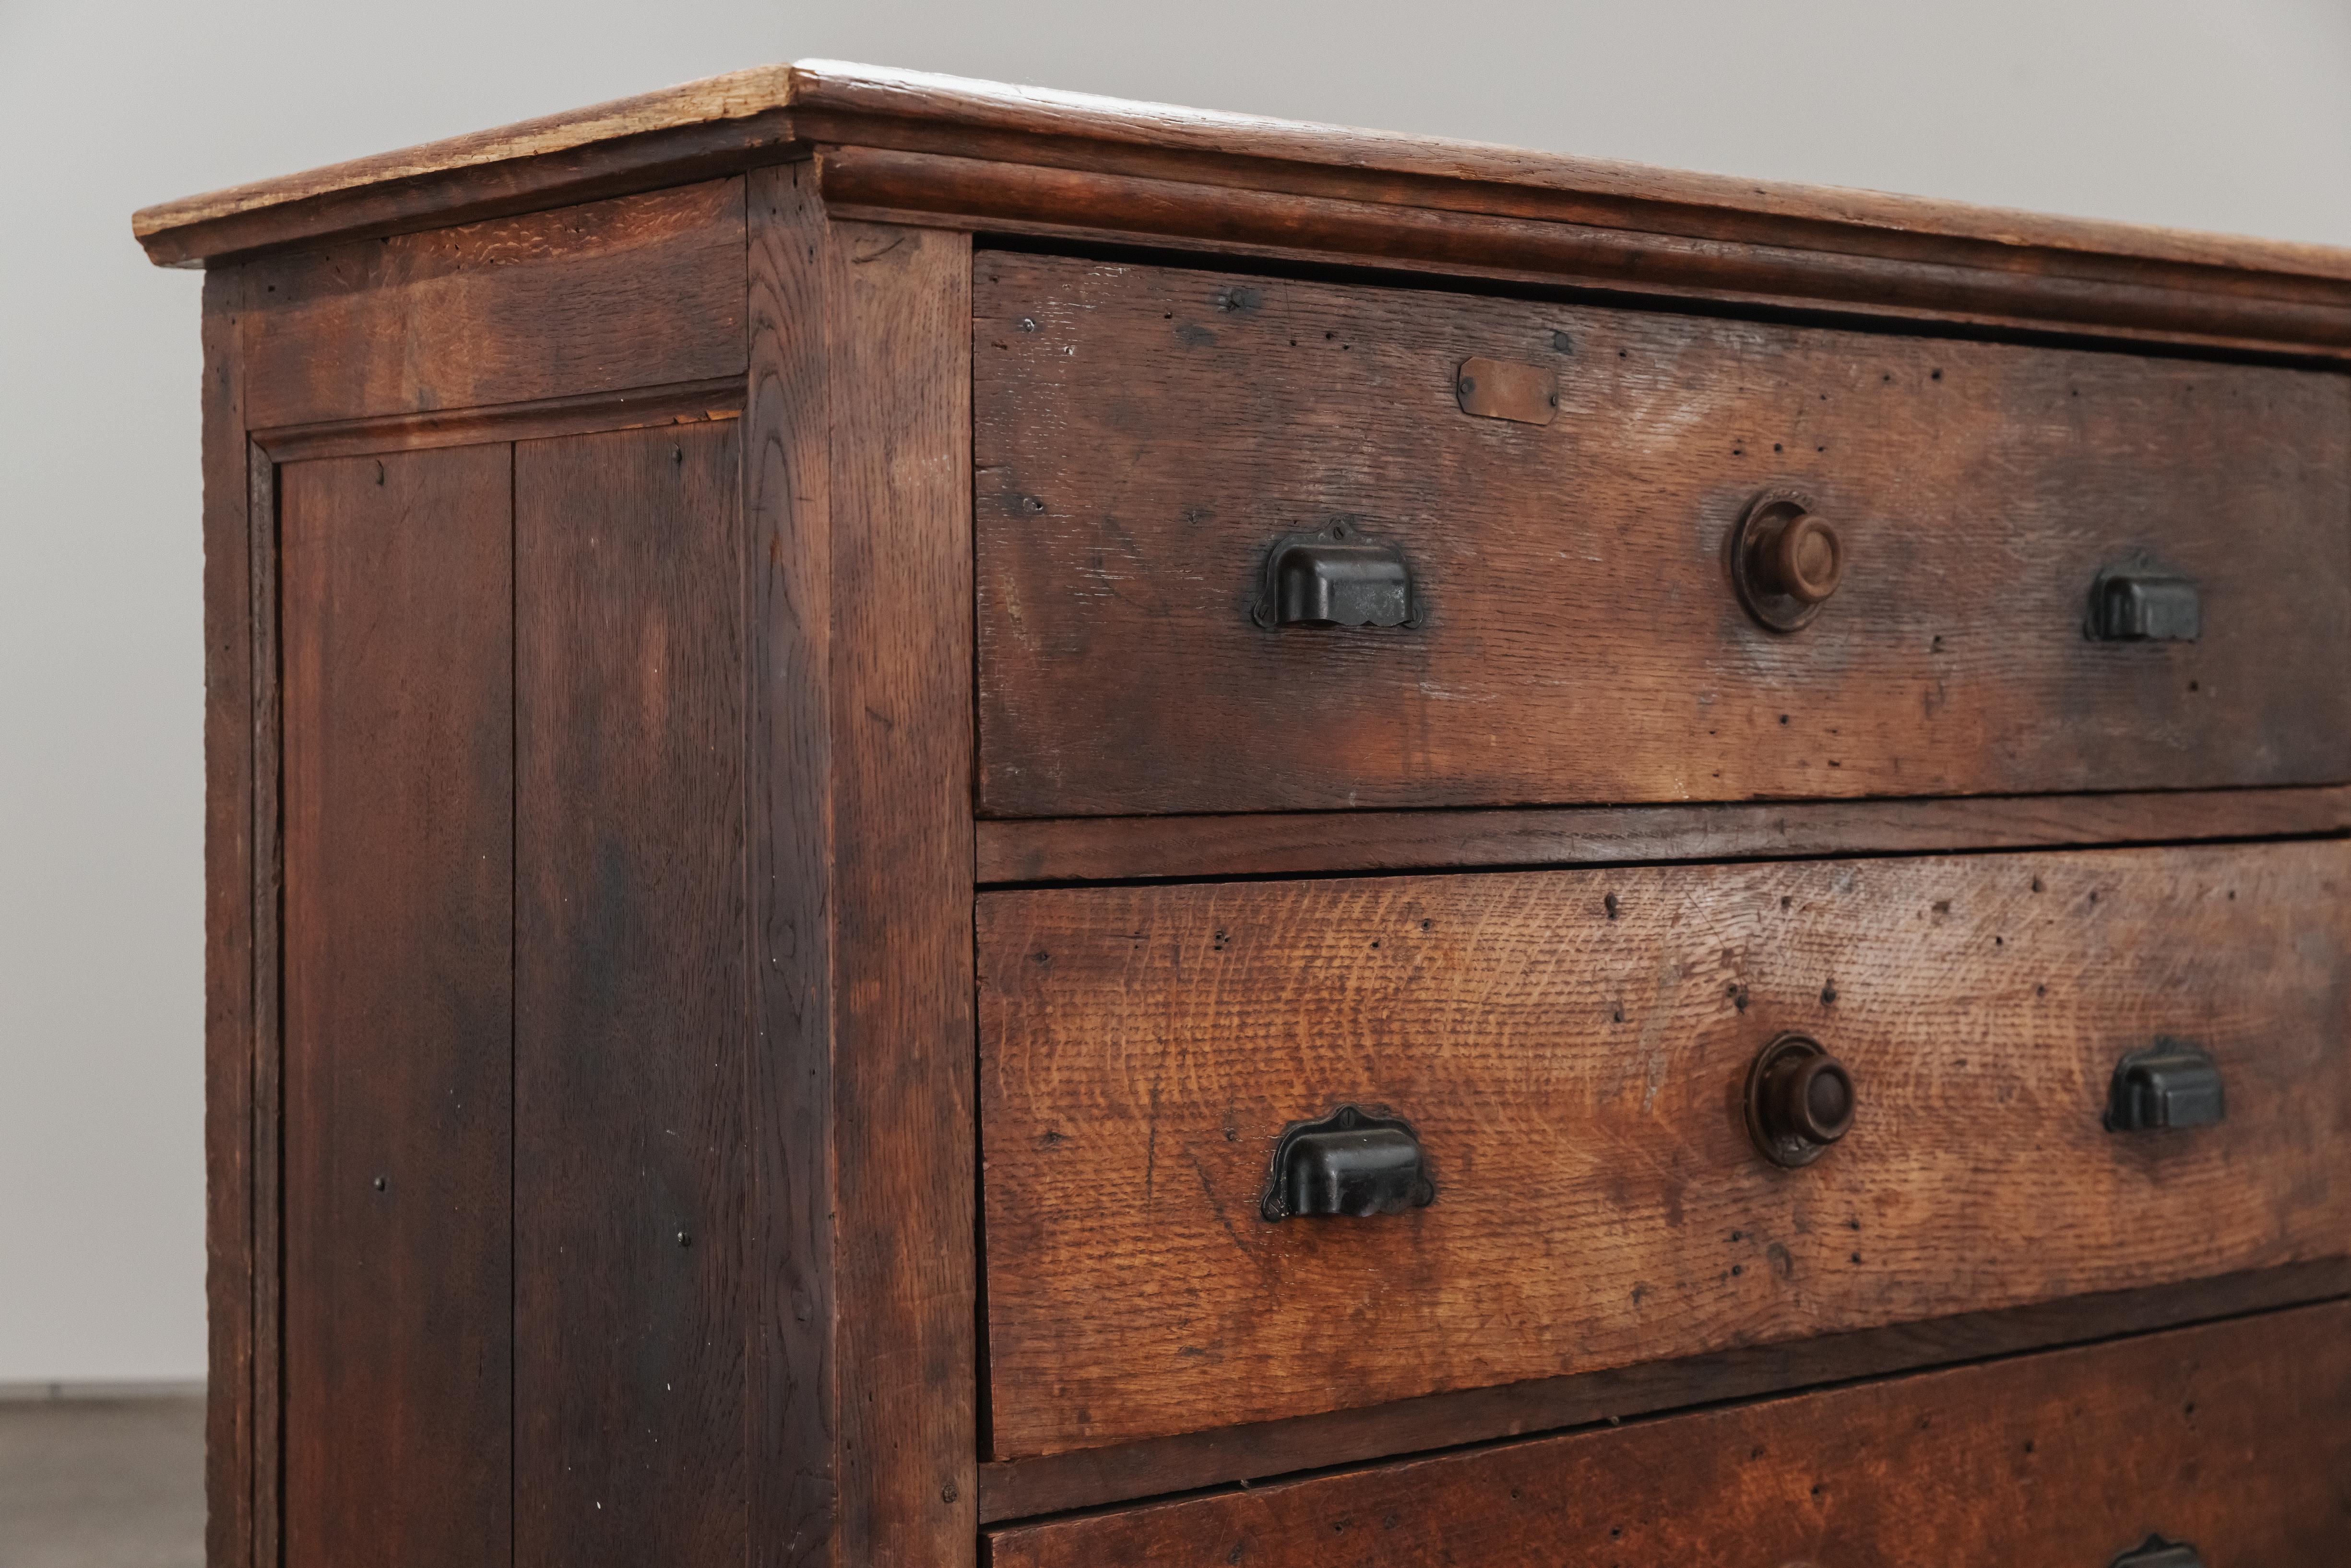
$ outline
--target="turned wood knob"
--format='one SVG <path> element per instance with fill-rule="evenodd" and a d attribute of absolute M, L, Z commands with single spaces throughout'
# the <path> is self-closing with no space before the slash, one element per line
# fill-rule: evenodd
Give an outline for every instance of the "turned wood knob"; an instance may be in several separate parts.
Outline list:
<path fill-rule="evenodd" d="M 1769 526 L 1755 542 L 1752 566 L 1759 587 L 1769 592 L 1783 594 L 1805 605 L 1816 605 L 1827 600 L 1836 590 L 1843 572 L 1842 544 L 1834 528 L 1814 515 L 1801 513 Z"/>
<path fill-rule="evenodd" d="M 1760 1150 L 1777 1164 L 1792 1167 L 1811 1163 L 1850 1132 L 1857 1108 L 1857 1091 L 1849 1070 L 1811 1038 L 1791 1034 L 1776 1039 L 1756 1060 L 1748 1077 L 1747 1116 L 1750 1131 Z"/>
<path fill-rule="evenodd" d="M 1799 491 L 1774 488 L 1755 497 L 1732 529 L 1727 542 L 1729 572 L 1740 602 L 1761 625 L 1779 632 L 1797 632 L 1814 619 L 1840 584 L 1845 562 L 1838 531 L 1815 513 L 1810 496 Z"/>

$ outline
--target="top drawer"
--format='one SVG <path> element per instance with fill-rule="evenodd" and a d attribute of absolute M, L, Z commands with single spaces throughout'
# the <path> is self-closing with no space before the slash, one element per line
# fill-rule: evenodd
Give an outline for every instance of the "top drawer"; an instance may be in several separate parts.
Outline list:
<path fill-rule="evenodd" d="M 2326 373 L 1877 334 L 991 252 L 977 263 L 974 384 L 982 811 L 1020 816 L 2186 788 L 2330 782 L 2351 778 L 2351 692 L 2336 678 L 2351 650 L 2351 382 Z M 1400 550 L 1413 578 L 1411 625 L 1267 630 L 1253 620 L 1274 540 L 1333 524 Z M 1740 603 L 1726 559 L 1729 533 L 1761 494 L 1798 490 L 1842 541 L 1842 581 L 1808 626 L 1767 631 Z M 2199 641 L 2097 642 L 2085 637 L 2085 611 L 2100 570 L 2136 559 L 2189 580 L 2201 615 Z M 1499 379 L 1466 396 L 1456 383 L 1472 358 L 1508 367 L 1512 418 L 1480 416 Z"/>

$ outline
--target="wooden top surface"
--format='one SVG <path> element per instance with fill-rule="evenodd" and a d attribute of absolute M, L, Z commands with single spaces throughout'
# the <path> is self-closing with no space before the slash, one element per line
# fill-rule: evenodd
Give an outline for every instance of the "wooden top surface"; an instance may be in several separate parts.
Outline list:
<path fill-rule="evenodd" d="M 631 138 L 748 122 L 782 112 L 930 122 L 935 125 L 1606 195 L 1771 216 L 2351 281 L 2351 249 L 2053 216 L 1884 193 L 1750 180 L 1464 141 L 1176 107 L 825 60 L 748 68 L 624 99 L 150 206 L 134 214 L 133 232 L 145 244 L 218 220 L 397 182 L 418 181 L 516 161 L 571 153 Z"/>

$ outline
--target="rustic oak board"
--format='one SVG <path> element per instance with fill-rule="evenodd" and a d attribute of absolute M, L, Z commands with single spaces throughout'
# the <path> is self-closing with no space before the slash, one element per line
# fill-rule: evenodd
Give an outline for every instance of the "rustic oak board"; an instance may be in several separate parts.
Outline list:
<path fill-rule="evenodd" d="M 2291 1263 L 2351 1252 L 2351 1030 L 2343 957 L 2351 843 L 2317 843 L 996 893 L 977 902 L 988 1354 L 994 1458 L 1014 1458 Z M 1432 1207 L 1372 1221 L 1263 1221 L 1256 1213 L 1276 1134 L 1346 1103 L 1388 1107 L 1418 1128 L 1439 1190 Z M 1740 1089 L 1753 1054 L 1785 1030 L 1813 1033 L 1850 1065 L 1860 1088 L 1859 1124 L 1825 1159 L 1792 1173 L 1762 1162 L 1740 1123 Z M 2163 1034 L 2200 1040 L 2223 1068 L 2230 1113 L 2220 1127 L 2123 1137 L 2100 1126 L 2117 1058 Z"/>
<path fill-rule="evenodd" d="M 753 348 L 744 473 L 750 640 L 754 1043 L 749 1087 L 755 1137 L 752 1563 L 968 1563 L 977 1551 L 977 1213 L 973 1051 L 968 336 L 970 247 L 965 235 L 832 222 L 801 164 L 751 175 Z"/>
<path fill-rule="evenodd" d="M 490 446 L 290 465 L 281 479 L 285 858 L 283 1279 L 284 1552 L 287 1565 L 509 1563 L 514 1363 L 511 1210 L 514 989 L 509 450 Z"/>
<path fill-rule="evenodd" d="M 1708 805 L 983 821 L 977 825 L 977 879 L 982 884 L 1306 873 L 1993 849 L 2331 834 L 2351 831 L 2351 788 L 2314 788 L 1907 800 L 1792 801 Z"/>
<path fill-rule="evenodd" d="M 745 928 L 741 570 L 736 427 L 730 423 L 520 443 L 516 448 L 516 1551 L 527 1562 L 708 1562 L 745 1552 Z"/>
<path fill-rule="evenodd" d="M 365 241 L 254 265 L 244 329 L 249 427 L 257 430 L 690 382 L 744 371 L 745 231 L 741 179 L 729 179 L 379 241 Z"/>
<path fill-rule="evenodd" d="M 2351 1258 L 2339 1258 L 2183 1284 L 2069 1298 L 2049 1302 L 1517 1384 L 985 1465 L 980 1469 L 980 1518 L 988 1522 L 1008 1521 L 1545 1432 L 1683 1408 L 2163 1329 L 2351 1295 Z"/>
<path fill-rule="evenodd" d="M 982 814 L 1012 817 L 1993 793 L 2327 783 L 2351 777 L 2351 691 L 2323 674 L 2351 656 L 2351 386 L 2329 374 L 1941 340 L 991 252 L 976 269 L 974 392 Z M 1336 518 L 1406 551 L 1423 615 L 1417 628 L 1265 631 L 1249 619 L 1269 541 Z M 1750 622 L 1727 583 L 1723 541 L 1750 498 L 1771 485 L 1803 487 L 1845 539 L 1845 582 L 1809 629 L 1779 635 Z M 2197 643 L 2091 644 L 2082 621 L 2095 574 L 2140 550 L 2200 582 L 2205 633 Z M 1542 426 L 1465 416 L 1452 378 L 1472 355 L 1546 366 L 1560 376 L 1560 416 Z"/>
<path fill-rule="evenodd" d="M 2106 1563 L 2157 1533 L 2195 1544 L 2210 1563 L 2325 1568 L 2340 1562 L 2351 1500 L 2351 1304 L 2334 1304 L 1754 1405 L 1000 1531 L 989 1539 L 994 1568 L 1155 1568 L 1267 1563 L 1290 1568 L 1419 1568 L 1431 1563 L 1545 1563 L 1581 1568 L 1659 1563 L 1730 1568 L 1763 1563 Z"/>

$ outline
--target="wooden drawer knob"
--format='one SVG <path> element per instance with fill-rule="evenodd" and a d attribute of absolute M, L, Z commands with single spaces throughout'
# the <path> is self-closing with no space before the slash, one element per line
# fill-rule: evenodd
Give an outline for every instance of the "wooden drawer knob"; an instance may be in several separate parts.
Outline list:
<path fill-rule="evenodd" d="M 1784 1166 L 1802 1166 L 1816 1159 L 1851 1130 L 1857 1108 L 1857 1092 L 1850 1071 L 1814 1040 L 1792 1033 L 1777 1039 L 1760 1054 L 1750 1071 L 1747 1092 L 1747 1122 L 1757 1146 L 1769 1158 Z"/>
<path fill-rule="evenodd" d="M 1833 528 L 1815 515 L 1802 512 L 1768 528 L 1755 543 L 1754 568 L 1761 584 L 1769 591 L 1782 593 L 1806 605 L 1822 603 L 1834 592 L 1843 573 L 1842 544 Z"/>
<path fill-rule="evenodd" d="M 1734 529 L 1729 542 L 1730 573 L 1740 600 L 1759 622 L 1774 631 L 1791 632 L 1808 624 L 1841 584 L 1845 560 L 1841 538 L 1834 527 L 1814 512 L 1811 499 L 1798 491 L 1767 491 L 1753 501 Z"/>
<path fill-rule="evenodd" d="M 2204 1568 L 2204 1561 L 2191 1545 L 2167 1541 L 2158 1535 L 2151 1535 L 2144 1544 L 2116 1558 L 2109 1568 Z"/>

